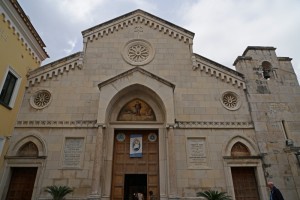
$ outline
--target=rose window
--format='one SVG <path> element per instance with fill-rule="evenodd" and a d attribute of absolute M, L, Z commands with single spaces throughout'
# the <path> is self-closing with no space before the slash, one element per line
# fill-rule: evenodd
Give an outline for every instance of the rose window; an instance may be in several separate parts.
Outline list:
<path fill-rule="evenodd" d="M 239 98 L 237 94 L 233 92 L 225 92 L 222 96 L 221 101 L 224 107 L 230 110 L 235 110 L 239 108 L 240 104 Z"/>
<path fill-rule="evenodd" d="M 37 109 L 41 109 L 44 108 L 50 104 L 51 98 L 51 93 L 49 91 L 45 90 L 42 90 L 37 92 L 31 97 L 30 102 L 33 107 Z"/>
<path fill-rule="evenodd" d="M 237 97 L 231 94 L 226 94 L 223 98 L 223 102 L 227 107 L 234 108 L 237 104 Z"/>
<path fill-rule="evenodd" d="M 134 46 L 129 47 L 128 51 L 128 55 L 129 59 L 135 62 L 141 62 L 145 60 L 149 57 L 149 49 L 145 46 L 138 44 L 136 45 L 132 45 Z"/>
<path fill-rule="evenodd" d="M 144 65 L 149 63 L 153 58 L 155 53 L 153 48 L 151 44 L 148 42 L 144 40 L 138 39 L 134 39 L 136 40 L 129 41 L 125 46 L 122 53 L 124 60 L 128 63 L 132 65 Z"/>

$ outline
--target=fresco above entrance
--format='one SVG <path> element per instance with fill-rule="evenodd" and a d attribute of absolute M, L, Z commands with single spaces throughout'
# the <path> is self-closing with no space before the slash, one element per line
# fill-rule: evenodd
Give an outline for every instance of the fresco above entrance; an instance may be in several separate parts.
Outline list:
<path fill-rule="evenodd" d="M 124 106 L 123 107 L 120 112 L 117 119 L 119 121 L 156 121 L 156 117 L 155 114 L 152 109 L 148 104 L 143 101 L 139 99 L 133 99 Z"/>

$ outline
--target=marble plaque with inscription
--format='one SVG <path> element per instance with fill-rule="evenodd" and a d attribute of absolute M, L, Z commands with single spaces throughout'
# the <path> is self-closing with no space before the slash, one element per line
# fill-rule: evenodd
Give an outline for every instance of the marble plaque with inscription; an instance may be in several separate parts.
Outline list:
<path fill-rule="evenodd" d="M 84 138 L 66 138 L 64 149 L 63 162 L 63 167 L 66 167 L 77 168 L 81 167 L 81 163 L 83 159 L 83 152 L 84 142 Z"/>
<path fill-rule="evenodd" d="M 207 163 L 206 146 L 205 139 L 203 138 L 187 138 L 187 163 L 189 168 L 193 168 L 197 169 L 200 168 L 207 167 Z"/>

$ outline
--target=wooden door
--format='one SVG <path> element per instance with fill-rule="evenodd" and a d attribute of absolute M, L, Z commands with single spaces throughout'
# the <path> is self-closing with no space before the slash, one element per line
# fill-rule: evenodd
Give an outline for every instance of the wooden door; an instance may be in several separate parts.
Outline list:
<path fill-rule="evenodd" d="M 145 199 L 149 199 L 149 191 L 153 192 L 155 196 L 159 197 L 159 166 L 158 139 L 158 135 L 157 130 L 119 130 L 115 132 L 113 162 L 112 183 L 111 198 L 114 200 L 128 200 L 132 197 L 134 192 L 138 192 L 131 190 L 127 190 L 128 186 L 126 188 L 125 184 L 131 182 L 125 180 L 125 177 L 134 177 L 134 175 L 140 175 L 140 177 L 147 176 L 144 178 L 139 178 L 146 181 L 146 189 L 141 189 L 144 195 Z M 131 134 L 142 134 L 142 157 L 130 157 L 130 138 Z M 143 185 L 143 182 L 140 183 Z"/>
<path fill-rule="evenodd" d="M 235 199 L 238 200 L 259 200 L 258 188 L 257 185 L 255 173 L 255 168 L 253 167 L 232 167 L 231 169 L 233 181 L 235 195 Z"/>
<path fill-rule="evenodd" d="M 13 167 L 15 168 L 11 168 L 12 172 L 11 180 L 10 183 L 7 195 L 6 200 L 31 200 L 37 171 L 36 167 L 29 168 L 17 167 Z"/>

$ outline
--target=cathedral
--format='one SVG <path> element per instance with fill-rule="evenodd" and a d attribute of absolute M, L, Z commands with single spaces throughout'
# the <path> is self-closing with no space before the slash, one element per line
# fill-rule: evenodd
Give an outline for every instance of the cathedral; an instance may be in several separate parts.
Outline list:
<path fill-rule="evenodd" d="M 300 200 L 300 90 L 296 75 L 289 57 L 278 57 L 275 52 L 276 48 L 263 46 L 248 46 L 233 62 L 234 70 L 193 52 L 193 43 L 194 33 L 142 10 L 136 10 L 83 31 L 83 51 L 68 56 L 29 72 L 27 86 L 20 110 L 5 158 L 0 187 L 1 199 L 18 200 L 22 198 L 44 200 L 52 198 L 44 189 L 48 186 L 68 186 L 74 190 L 65 199 L 88 200 L 130 200 L 138 193 L 142 194 L 145 200 L 192 200 L 201 199 L 196 193 L 210 190 L 225 192 L 235 200 L 262 200 L 269 199 L 268 181 L 272 181 L 281 191 L 285 199 Z"/>

